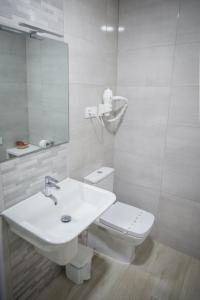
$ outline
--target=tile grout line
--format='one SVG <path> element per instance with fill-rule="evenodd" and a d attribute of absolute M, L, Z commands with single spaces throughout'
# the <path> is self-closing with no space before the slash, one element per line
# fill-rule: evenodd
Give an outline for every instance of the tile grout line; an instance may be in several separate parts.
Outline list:
<path fill-rule="evenodd" d="M 169 122 L 171 106 L 173 94 L 173 77 L 175 64 L 176 50 L 177 35 L 178 29 L 178 25 L 180 16 L 180 12 L 181 2 L 183 0 L 178 0 L 177 14 L 176 29 L 175 38 L 173 46 L 174 50 L 173 51 L 172 64 L 171 77 L 170 86 L 169 84 L 170 90 L 170 94 L 168 106 L 168 110 L 166 127 L 165 131 L 164 148 L 163 159 L 161 176 L 160 187 L 160 192 L 158 204 L 158 215 L 157 220 L 159 225 L 160 215 L 160 210 L 162 198 L 163 185 L 164 179 L 164 172 L 166 160 L 167 148 L 167 142 L 168 134 Z M 159 232 L 158 230 L 157 237 L 159 241 Z"/>

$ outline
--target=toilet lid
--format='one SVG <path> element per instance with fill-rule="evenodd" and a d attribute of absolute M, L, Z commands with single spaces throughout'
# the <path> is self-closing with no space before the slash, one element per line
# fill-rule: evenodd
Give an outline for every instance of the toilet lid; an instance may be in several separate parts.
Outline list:
<path fill-rule="evenodd" d="M 136 237 L 141 238 L 148 234 L 148 233 L 152 227 L 155 218 L 152 214 L 147 212 L 143 210 L 130 205 L 119 202 L 117 202 L 109 208 L 106 212 L 101 215 L 100 220 L 101 223 L 114 229 L 132 236 Z"/>

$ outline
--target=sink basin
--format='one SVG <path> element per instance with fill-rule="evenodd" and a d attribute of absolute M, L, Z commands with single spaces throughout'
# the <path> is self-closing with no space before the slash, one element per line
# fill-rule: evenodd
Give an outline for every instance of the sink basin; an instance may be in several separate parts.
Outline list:
<path fill-rule="evenodd" d="M 107 209 L 115 202 L 116 196 L 112 193 L 102 189 L 68 178 L 57 184 L 61 187 L 59 190 L 52 187 L 52 194 L 58 199 L 58 204 L 55 206 L 54 202 L 49 198 L 45 197 L 42 192 L 40 192 L 33 196 L 2 212 L 3 217 L 4 216 L 12 231 L 35 246 L 38 252 L 60 265 L 66 265 L 77 253 L 78 239 L 78 235 L 86 229 L 91 224 Z M 66 215 L 71 216 L 71 221 L 66 223 L 62 222 L 62 217 Z"/>

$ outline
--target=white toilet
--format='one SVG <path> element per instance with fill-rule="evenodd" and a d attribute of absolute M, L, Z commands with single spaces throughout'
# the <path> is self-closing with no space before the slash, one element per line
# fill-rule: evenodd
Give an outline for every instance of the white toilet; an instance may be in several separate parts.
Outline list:
<path fill-rule="evenodd" d="M 131 263 L 135 257 L 135 247 L 141 244 L 149 234 L 153 226 L 155 218 L 152 214 L 130 205 L 117 201 L 91 225 L 88 231 L 88 246 L 95 249 L 98 252 L 106 255 L 125 263 Z M 84 182 L 113 192 L 114 168 L 103 167 L 84 177 Z"/>

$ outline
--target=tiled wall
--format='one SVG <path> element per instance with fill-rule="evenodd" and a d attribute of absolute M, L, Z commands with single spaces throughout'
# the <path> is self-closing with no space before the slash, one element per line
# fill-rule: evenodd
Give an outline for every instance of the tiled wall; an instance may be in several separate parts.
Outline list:
<path fill-rule="evenodd" d="M 115 144 L 115 165 L 116 171 L 115 190 L 121 200 L 153 212 L 156 217 L 156 229 L 153 235 L 164 243 L 200 259 L 200 139 L 199 90 L 200 10 L 200 2 L 196 0 L 154 0 L 150 1 L 144 0 L 121 0 L 119 16 L 121 26 L 125 27 L 125 31 L 119 34 L 118 79 L 118 93 L 129 97 L 129 106 L 123 123 L 116 137 Z"/>
<path fill-rule="evenodd" d="M 92 171 L 103 164 L 112 165 L 113 147 L 113 137 L 100 127 L 98 123 L 84 119 L 84 110 L 86 105 L 95 105 L 101 101 L 102 94 L 105 88 L 110 87 L 115 88 L 116 80 L 117 56 L 117 29 L 118 13 L 117 0 L 94 1 L 65 0 L 65 40 L 69 45 L 69 91 L 70 103 L 69 107 L 70 113 L 70 143 L 66 146 L 61 146 L 47 151 L 35 154 L 1 164 L 0 183 L 0 210 L 8 207 L 37 192 L 42 188 L 44 177 L 47 173 L 59 179 L 65 178 L 68 174 L 75 178 L 82 179 L 82 176 Z M 9 243 L 11 271 L 10 276 L 12 280 L 11 284 L 15 299 L 36 299 L 41 290 L 61 271 L 56 265 L 37 254 L 31 245 L 9 233 Z M 18 21 L 20 15 L 20 21 L 26 21 L 37 26 L 47 27 L 52 30 L 62 33 L 63 29 L 63 16 L 62 1 L 39 1 L 35 0 L 29 1 L 22 1 L 18 0 L 14 2 L 6 1 L 0 2 L 0 14 L 12 23 Z M 102 32 L 101 26 L 109 25 L 114 27 L 114 33 Z M 46 4 L 50 5 L 50 12 Z"/>
<path fill-rule="evenodd" d="M 8 21 L 13 24 L 17 25 L 20 22 L 28 23 L 37 27 L 53 31 L 58 33 L 63 34 L 63 0 L 14 0 L 16 1 L 8 0 L 0 0 L 0 20 L 7 22 Z"/>
<path fill-rule="evenodd" d="M 70 175 L 79 179 L 93 170 L 104 164 L 110 166 L 112 165 L 113 147 L 113 136 L 108 133 L 105 129 L 102 129 L 97 120 L 84 120 L 84 110 L 86 106 L 96 105 L 102 101 L 102 95 L 105 88 L 110 87 L 115 88 L 116 78 L 117 56 L 117 40 L 118 4 L 118 0 L 107 0 L 103 1 L 95 0 L 92 1 L 88 0 L 84 1 L 80 0 L 65 0 L 65 40 L 69 45 L 69 95 L 70 103 L 69 107 L 70 113 L 70 145 Z M 113 26 L 115 32 L 105 32 L 101 30 L 101 27 L 106 25 Z"/>
<path fill-rule="evenodd" d="M 15 159 L 5 162 L 0 165 L 0 174 L 2 186 L 3 202 L 3 208 L 5 209 L 19 202 L 36 193 L 41 190 L 44 186 L 44 178 L 46 174 L 47 174 L 61 180 L 67 177 L 68 173 L 68 155 L 67 151 L 68 147 L 66 145 L 62 145 L 48 150 L 39 152 L 34 154 Z"/>

